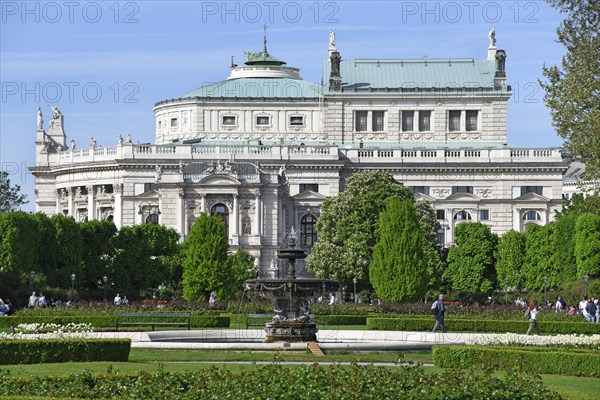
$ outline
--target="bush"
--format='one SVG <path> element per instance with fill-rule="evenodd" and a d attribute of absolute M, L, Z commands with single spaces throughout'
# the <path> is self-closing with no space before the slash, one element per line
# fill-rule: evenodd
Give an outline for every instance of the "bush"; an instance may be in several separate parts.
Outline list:
<path fill-rule="evenodd" d="M 316 317 L 316 322 L 320 325 L 366 325 L 367 316 L 355 315 L 320 315 Z"/>
<path fill-rule="evenodd" d="M 67 362 L 112 361 L 124 362 L 128 360 L 131 344 L 131 339 L 57 339 L 27 340 L 6 340 L 0 341 L 0 364 L 26 364 Z"/>
<path fill-rule="evenodd" d="M 461 368 L 480 367 L 507 370 L 512 370 L 517 364 L 522 371 L 544 374 L 555 374 L 573 376 L 600 377 L 600 370 L 598 366 L 600 362 L 600 355 L 597 351 L 589 350 L 578 350 L 572 349 L 564 350 L 553 348 L 513 346 L 445 346 L 433 346 L 433 359 L 436 366 L 443 368 Z"/>
<path fill-rule="evenodd" d="M 483 332 L 504 333 L 508 332 L 525 333 L 529 326 L 529 322 L 524 318 L 521 320 L 494 320 L 462 319 L 446 318 L 445 322 L 448 330 L 456 332 Z M 435 322 L 433 316 L 427 317 L 417 317 L 383 318 L 367 318 L 367 328 L 373 330 L 410 331 L 426 331 L 431 330 Z M 596 324 L 580 322 L 542 321 L 538 323 L 543 333 L 565 334 L 600 334 L 600 324 Z"/>
<path fill-rule="evenodd" d="M 545 400 L 559 400 L 560 396 L 544 387 L 540 378 L 511 374 L 500 378 L 493 374 L 470 371 L 448 371 L 439 374 L 426 372 L 420 366 L 401 366 L 390 368 L 357 365 L 341 366 L 306 365 L 295 368 L 282 368 L 278 364 L 234 371 L 221 367 L 182 373 L 170 373 L 160 370 L 122 374 L 93 374 L 88 371 L 66 376 L 35 376 L 28 378 L 4 376 L 0 390 L 0 395 L 25 396 L 37 395 L 41 398 L 58 397 L 104 398 L 108 396 L 117 396 L 124 399 L 216 399 L 225 398 L 242 400 L 267 398 L 280 399 L 310 398 L 329 399 L 346 399 L 351 398 L 372 399 L 391 398 L 414 399 L 444 399 Z"/>

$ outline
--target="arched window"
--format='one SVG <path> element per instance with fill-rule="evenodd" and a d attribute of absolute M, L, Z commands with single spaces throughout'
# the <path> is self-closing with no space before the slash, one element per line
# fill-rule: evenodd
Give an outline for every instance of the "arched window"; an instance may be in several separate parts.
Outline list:
<path fill-rule="evenodd" d="M 301 220 L 300 226 L 301 234 L 301 246 L 311 248 L 317 240 L 317 235 L 315 227 L 316 219 L 313 215 L 308 214 L 303 216 Z"/>
<path fill-rule="evenodd" d="M 463 220 L 469 221 L 473 219 L 472 218 L 469 212 L 463 210 L 458 212 L 454 215 L 454 220 L 458 221 Z"/>
<path fill-rule="evenodd" d="M 229 216 L 229 211 L 227 207 L 223 204 L 219 203 L 220 204 L 215 204 L 211 209 L 211 215 L 219 215 L 223 221 L 223 222 L 225 226 L 225 231 L 228 237 L 229 228 L 228 224 Z"/>
<path fill-rule="evenodd" d="M 526 211 L 528 212 L 524 213 L 522 218 L 523 220 L 532 221 L 537 221 L 541 220 L 541 218 L 540 214 L 536 211 Z"/>
<path fill-rule="evenodd" d="M 150 223 L 157 224 L 159 223 L 159 213 L 155 212 L 157 213 L 152 213 L 147 216 L 145 220 L 146 223 Z"/>

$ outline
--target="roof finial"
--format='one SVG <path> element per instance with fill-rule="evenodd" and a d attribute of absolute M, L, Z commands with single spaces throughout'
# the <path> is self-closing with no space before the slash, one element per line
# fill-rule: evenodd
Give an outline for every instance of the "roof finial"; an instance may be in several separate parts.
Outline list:
<path fill-rule="evenodd" d="M 268 54 L 267 49 L 267 39 L 266 34 L 267 26 L 266 24 L 263 26 L 264 30 L 264 38 L 263 45 L 264 43 L 263 52 L 264 55 Z"/>

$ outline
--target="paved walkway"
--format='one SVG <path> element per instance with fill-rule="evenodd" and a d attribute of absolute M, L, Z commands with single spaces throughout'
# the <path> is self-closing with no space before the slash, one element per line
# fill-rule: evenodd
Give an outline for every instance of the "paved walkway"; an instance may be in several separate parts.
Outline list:
<path fill-rule="evenodd" d="M 223 330 L 186 330 L 143 332 L 114 332 L 96 333 L 97 337 L 114 338 L 131 338 L 133 348 L 186 349 L 229 350 L 302 350 L 307 348 L 307 343 L 265 343 L 265 332 L 261 329 L 245 329 L 239 330 L 225 329 Z M 345 349 L 359 351 L 395 351 L 428 350 L 434 345 L 453 344 L 464 344 L 466 339 L 487 334 L 467 333 L 438 333 L 395 331 L 341 330 L 320 330 L 317 335 L 319 346 L 325 350 L 338 350 Z"/>

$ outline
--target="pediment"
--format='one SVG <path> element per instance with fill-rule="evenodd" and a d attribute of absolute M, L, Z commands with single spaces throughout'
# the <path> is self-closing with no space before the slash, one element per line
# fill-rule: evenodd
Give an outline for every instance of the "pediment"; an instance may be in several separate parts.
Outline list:
<path fill-rule="evenodd" d="M 137 199 L 144 200 L 154 200 L 158 199 L 159 195 L 158 191 L 156 189 L 152 189 L 152 190 L 147 191 L 139 194 L 135 196 Z"/>
<path fill-rule="evenodd" d="M 233 176 L 227 174 L 221 173 L 214 173 L 203 178 L 197 183 L 202 185 L 221 186 L 234 186 L 236 187 L 241 186 L 241 182 Z"/>
<path fill-rule="evenodd" d="M 321 201 L 325 199 L 327 197 L 319 193 L 309 190 L 305 191 L 297 194 L 291 197 L 295 200 L 300 200 L 304 201 L 315 200 Z"/>
<path fill-rule="evenodd" d="M 481 200 L 478 196 L 474 195 L 474 194 L 461 192 L 457 192 L 448 196 L 445 200 L 461 201 L 465 201 L 474 202 L 472 201 L 478 202 Z"/>
<path fill-rule="evenodd" d="M 435 198 L 423 193 L 417 193 L 415 194 L 414 195 L 415 201 L 426 201 L 430 203 L 432 203 L 437 200 Z"/>
<path fill-rule="evenodd" d="M 544 196 L 531 192 L 529 192 L 515 199 L 515 200 L 522 201 L 548 202 L 550 199 Z"/>

